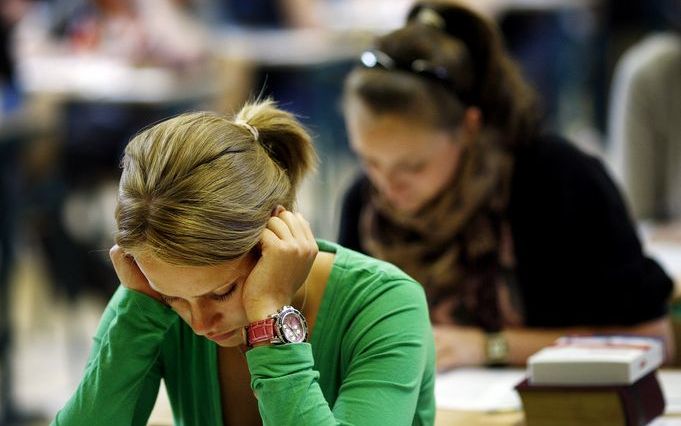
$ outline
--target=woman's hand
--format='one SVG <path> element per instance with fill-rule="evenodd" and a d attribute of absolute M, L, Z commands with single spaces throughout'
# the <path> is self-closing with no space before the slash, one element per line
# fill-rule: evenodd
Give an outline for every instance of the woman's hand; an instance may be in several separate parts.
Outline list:
<path fill-rule="evenodd" d="M 445 371 L 453 368 L 465 366 L 479 366 L 484 364 L 486 359 L 485 350 L 485 334 L 481 329 L 473 327 L 464 327 L 452 325 L 433 325 L 436 351 L 436 362 L 438 371 Z"/>
<path fill-rule="evenodd" d="M 261 256 L 254 268 L 249 275 L 244 285 L 242 296 L 245 311 L 249 322 L 265 319 L 283 306 L 291 304 L 294 295 L 307 278 L 318 251 L 318 247 L 313 235 L 309 224 L 300 213 L 293 213 L 278 207 L 276 214 L 270 218 L 265 229 L 262 234 L 260 244 Z"/>
<path fill-rule="evenodd" d="M 151 288 L 148 281 L 131 255 L 125 253 L 121 247 L 114 245 L 109 252 L 115 271 L 122 285 L 128 288 L 142 293 L 158 300 L 162 302 L 160 294 Z"/>

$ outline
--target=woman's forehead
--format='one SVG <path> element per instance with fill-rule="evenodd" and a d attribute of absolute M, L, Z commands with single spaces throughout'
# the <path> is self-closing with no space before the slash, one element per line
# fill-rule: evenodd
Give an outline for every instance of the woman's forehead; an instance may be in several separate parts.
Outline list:
<path fill-rule="evenodd" d="M 170 264 L 148 254 L 143 254 L 135 258 L 136 262 L 154 289 L 166 295 L 184 297 L 197 297 L 218 289 L 223 286 L 232 282 L 244 273 L 244 257 L 238 259 L 225 261 L 214 265 L 199 266 L 177 265 Z"/>
<path fill-rule="evenodd" d="M 433 150 L 435 146 L 444 141 L 448 141 L 452 137 L 449 132 L 439 129 L 412 122 L 400 116 L 390 115 L 385 115 L 372 122 L 358 127 L 354 133 L 352 142 L 355 149 L 366 155 L 381 154 L 392 156 L 404 156 L 408 157 L 421 155 Z"/>

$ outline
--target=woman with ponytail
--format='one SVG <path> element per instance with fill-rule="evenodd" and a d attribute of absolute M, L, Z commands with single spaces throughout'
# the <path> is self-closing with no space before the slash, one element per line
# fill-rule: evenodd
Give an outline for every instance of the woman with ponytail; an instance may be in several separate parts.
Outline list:
<path fill-rule="evenodd" d="M 564 334 L 621 332 L 659 336 L 667 345 L 668 356 L 673 352 L 673 341 L 665 307 L 672 288 L 671 280 L 655 262 L 645 257 L 621 196 L 600 162 L 561 138 L 541 132 L 534 95 L 506 53 L 495 25 L 464 6 L 449 2 L 425 1 L 413 5 L 405 26 L 379 38 L 346 80 L 344 106 L 351 146 L 361 160 L 365 173 L 346 193 L 341 219 L 339 243 L 398 265 L 425 287 L 434 326 L 438 368 L 445 369 L 463 365 L 500 364 L 524 364 L 529 355 Z"/>
<path fill-rule="evenodd" d="M 204 426 L 270 424 L 283 425 L 374 425 L 378 424 L 431 425 L 434 419 L 434 346 L 423 288 L 396 267 L 325 241 L 315 240 L 308 223 L 295 209 L 296 190 L 317 159 L 309 136 L 292 115 L 277 108 L 270 100 L 247 105 L 232 119 L 206 112 L 181 115 L 155 125 L 132 138 L 125 151 L 116 209 L 117 231 L 110 256 L 122 284 L 107 307 L 95 337 L 94 346 L 79 387 L 54 420 L 54 425 L 145 425 L 163 379 L 172 405 L 175 424 Z"/>

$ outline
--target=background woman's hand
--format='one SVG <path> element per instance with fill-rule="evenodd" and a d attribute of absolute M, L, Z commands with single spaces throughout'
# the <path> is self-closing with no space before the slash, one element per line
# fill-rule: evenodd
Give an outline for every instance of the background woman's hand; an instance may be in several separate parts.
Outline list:
<path fill-rule="evenodd" d="M 133 257 L 125 253 L 121 247 L 114 245 L 110 250 L 109 254 L 113 264 L 116 273 L 122 285 L 132 290 L 140 292 L 156 299 L 162 301 L 160 294 L 151 288 L 148 281 L 136 263 Z"/>
<path fill-rule="evenodd" d="M 481 329 L 473 327 L 464 327 L 453 325 L 433 325 L 436 351 L 436 362 L 438 371 L 445 371 L 453 368 L 465 366 L 479 366 L 484 364 L 486 359 L 485 350 L 485 334 Z"/>
<path fill-rule="evenodd" d="M 296 292 L 307 278 L 318 251 L 318 247 L 308 222 L 300 213 L 293 213 L 278 207 L 277 213 L 269 219 L 260 241 L 261 256 L 245 282 L 242 295 L 244 307 L 247 317 L 250 322 L 261 320 L 274 313 L 284 305 L 290 305 Z"/>

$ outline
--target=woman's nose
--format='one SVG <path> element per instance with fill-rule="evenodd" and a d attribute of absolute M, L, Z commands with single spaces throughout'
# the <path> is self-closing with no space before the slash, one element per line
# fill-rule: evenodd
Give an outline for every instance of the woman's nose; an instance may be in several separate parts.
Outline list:
<path fill-rule="evenodd" d="M 196 303 L 191 306 L 190 319 L 190 325 L 196 334 L 202 336 L 214 331 L 213 327 L 217 324 L 219 315 L 209 304 Z"/>
<path fill-rule="evenodd" d="M 378 171 L 377 169 L 374 174 L 376 186 L 383 191 L 387 191 L 394 185 L 393 181 L 395 177 L 395 173 L 390 171 L 382 170 Z"/>

